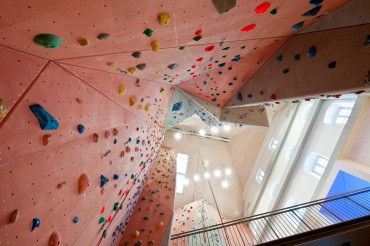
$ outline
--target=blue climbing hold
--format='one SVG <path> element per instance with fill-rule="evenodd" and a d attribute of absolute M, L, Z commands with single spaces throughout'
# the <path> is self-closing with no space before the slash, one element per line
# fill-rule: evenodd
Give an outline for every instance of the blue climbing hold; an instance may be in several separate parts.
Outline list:
<path fill-rule="evenodd" d="M 77 126 L 78 133 L 79 132 L 81 135 L 83 133 L 85 129 L 84 125 L 80 124 Z"/>
<path fill-rule="evenodd" d="M 303 26 L 304 25 L 304 21 L 303 21 L 301 22 L 300 22 L 292 26 L 291 28 L 296 31 L 300 30 Z"/>
<path fill-rule="evenodd" d="M 227 64 L 224 63 L 220 63 L 222 64 L 217 65 L 222 68 L 223 67 Z"/>
<path fill-rule="evenodd" d="M 101 176 L 100 188 L 101 188 L 110 180 L 108 178 L 102 175 Z"/>
<path fill-rule="evenodd" d="M 180 111 L 182 108 L 182 102 L 178 102 L 174 104 L 172 108 L 172 111 Z"/>
<path fill-rule="evenodd" d="M 307 57 L 308 56 L 310 58 L 312 58 L 316 55 L 317 51 L 316 47 L 315 46 L 311 46 L 308 51 Z"/>
<path fill-rule="evenodd" d="M 276 58 L 277 63 L 278 62 L 281 62 L 283 57 L 281 56 L 283 55 L 278 55 Z"/>
<path fill-rule="evenodd" d="M 328 64 L 328 68 L 333 69 L 336 67 L 336 61 L 334 61 Z"/>
<path fill-rule="evenodd" d="M 237 100 L 241 101 L 241 103 L 243 99 L 242 96 L 241 92 L 238 92 L 237 96 Z"/>
<path fill-rule="evenodd" d="M 73 218 L 73 222 L 75 223 L 78 223 L 79 218 L 76 216 Z"/>
<path fill-rule="evenodd" d="M 141 143 L 140 139 L 137 139 L 136 142 L 136 144 L 140 144 Z"/>
<path fill-rule="evenodd" d="M 114 144 L 117 144 L 118 140 L 117 142 L 117 139 L 114 139 Z"/>
<path fill-rule="evenodd" d="M 59 125 L 58 121 L 44 109 L 41 105 L 37 104 L 36 104 L 29 106 L 30 109 L 37 119 L 42 130 L 54 130 L 58 129 Z"/>
<path fill-rule="evenodd" d="M 248 98 L 252 98 L 252 94 L 248 94 Z"/>
<path fill-rule="evenodd" d="M 240 55 L 236 55 L 231 61 L 233 62 L 237 62 L 241 59 Z"/>
<path fill-rule="evenodd" d="M 113 178 L 116 180 L 120 179 L 119 178 L 119 175 L 118 174 L 114 174 Z"/>
<path fill-rule="evenodd" d="M 294 55 L 294 59 L 295 61 L 299 61 L 300 60 L 300 56 L 301 55 L 298 54 Z"/>
<path fill-rule="evenodd" d="M 36 227 L 37 229 L 40 225 L 40 219 L 36 218 L 34 218 L 33 221 L 32 228 L 32 232 Z"/>
<path fill-rule="evenodd" d="M 314 16 L 318 14 L 322 7 L 323 6 L 318 6 L 314 8 L 301 15 L 301 16 L 306 17 L 310 17 Z"/>
<path fill-rule="evenodd" d="M 308 3 L 312 6 L 318 6 L 322 4 L 324 0 L 312 0 Z"/>

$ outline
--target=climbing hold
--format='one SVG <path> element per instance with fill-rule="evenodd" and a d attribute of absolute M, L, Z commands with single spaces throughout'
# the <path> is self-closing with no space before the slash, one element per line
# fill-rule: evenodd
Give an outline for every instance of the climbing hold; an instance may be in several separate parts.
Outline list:
<path fill-rule="evenodd" d="M 210 52 L 214 50 L 216 48 L 214 47 L 216 46 L 212 45 L 205 48 L 206 53 L 207 52 Z"/>
<path fill-rule="evenodd" d="M 133 245 L 135 246 L 139 246 L 143 244 L 143 242 L 144 241 L 140 240 L 138 241 Z"/>
<path fill-rule="evenodd" d="M 114 206 L 113 210 L 116 211 L 118 210 L 119 206 L 119 202 L 116 202 L 114 205 Z M 108 220 L 109 220 L 109 219 L 108 218 Z"/>
<path fill-rule="evenodd" d="M 364 45 L 365 47 L 369 47 L 370 45 L 370 35 L 369 35 L 365 38 Z M 0 100 L 0 105 L 1 103 L 1 98 Z"/>
<path fill-rule="evenodd" d="M 328 68 L 332 69 L 336 67 L 336 61 L 334 61 L 328 64 Z"/>
<path fill-rule="evenodd" d="M 323 6 L 317 6 L 303 14 L 300 16 L 306 17 L 310 17 L 314 16 L 318 14 L 322 7 Z"/>
<path fill-rule="evenodd" d="M 4 118 L 2 117 L 4 117 L 8 114 L 9 110 L 8 109 L 3 102 L 1 98 L 0 99 L 0 117 Z"/>
<path fill-rule="evenodd" d="M 148 243 L 148 245 L 154 245 L 154 240 L 150 240 Z"/>
<path fill-rule="evenodd" d="M 297 23 L 292 26 L 291 28 L 296 31 L 300 30 L 303 26 L 304 25 L 304 21 Z"/>
<path fill-rule="evenodd" d="M 123 95 L 127 93 L 127 91 L 126 86 L 122 84 L 119 88 L 118 91 L 119 95 Z"/>
<path fill-rule="evenodd" d="M 140 233 L 139 231 L 135 231 L 134 234 L 135 237 L 137 237 L 141 234 Z"/>
<path fill-rule="evenodd" d="M 104 216 L 103 218 L 102 216 L 99 220 L 99 224 L 103 223 L 105 220 Z"/>
<path fill-rule="evenodd" d="M 300 60 L 300 56 L 301 55 L 298 54 L 294 55 L 294 59 L 295 61 L 299 61 Z"/>
<path fill-rule="evenodd" d="M 104 136 L 106 139 L 110 137 L 110 132 L 108 131 L 107 130 L 104 134 Z"/>
<path fill-rule="evenodd" d="M 109 179 L 106 177 L 102 175 L 101 174 L 100 188 L 102 188 L 107 182 L 108 184 Z"/>
<path fill-rule="evenodd" d="M 120 179 L 119 178 L 119 175 L 118 174 L 114 174 L 113 178 L 116 180 Z"/>
<path fill-rule="evenodd" d="M 32 230 L 31 231 L 35 230 L 34 229 L 39 227 L 40 225 L 40 219 L 36 218 L 33 218 L 32 225 Z"/>
<path fill-rule="evenodd" d="M 141 52 L 137 51 L 138 52 L 133 52 L 132 55 L 134 58 L 140 58 L 141 56 Z"/>
<path fill-rule="evenodd" d="M 240 30 L 243 32 L 248 32 L 254 29 L 255 29 L 256 25 L 257 24 L 253 24 L 246 26 Z"/>
<path fill-rule="evenodd" d="M 317 51 L 316 47 L 315 46 L 311 46 L 308 51 L 307 56 L 310 58 L 312 58 L 316 55 Z"/>
<path fill-rule="evenodd" d="M 283 70 L 283 73 L 286 74 L 289 72 L 289 68 L 287 68 Z"/>
<path fill-rule="evenodd" d="M 151 47 L 152 45 L 152 49 L 154 52 L 158 52 L 159 50 L 159 42 L 158 41 L 154 41 L 153 43 L 152 41 Z"/>
<path fill-rule="evenodd" d="M 59 125 L 58 121 L 44 109 L 41 105 L 37 104 L 36 104 L 29 106 L 30 109 L 37 119 L 42 130 L 54 130 L 58 129 Z"/>
<path fill-rule="evenodd" d="M 96 133 L 94 133 L 93 136 L 93 142 L 98 142 L 99 138 L 99 135 Z"/>
<path fill-rule="evenodd" d="M 198 62 L 202 62 L 203 61 L 203 57 L 201 57 L 195 60 Z"/>
<path fill-rule="evenodd" d="M 117 136 L 118 135 L 118 131 L 115 127 L 113 130 L 113 136 Z"/>
<path fill-rule="evenodd" d="M 79 39 L 78 42 L 81 46 L 86 46 L 90 43 L 89 42 L 87 39 L 83 38 L 81 39 Z"/>
<path fill-rule="evenodd" d="M 227 63 L 222 63 L 218 65 L 220 68 L 224 67 L 226 64 Z"/>
<path fill-rule="evenodd" d="M 149 111 L 150 109 L 151 104 L 149 103 L 147 103 L 145 107 L 145 111 Z"/>
<path fill-rule="evenodd" d="M 241 101 L 242 103 L 243 100 L 241 92 L 238 92 L 237 96 L 237 100 Z"/>
<path fill-rule="evenodd" d="M 136 68 L 142 71 L 146 68 L 146 64 L 145 63 L 141 63 L 141 64 L 136 65 Z"/>
<path fill-rule="evenodd" d="M 49 134 L 47 134 L 43 136 L 43 145 L 45 146 L 49 144 L 47 143 L 49 143 L 51 139 L 51 135 Z"/>
<path fill-rule="evenodd" d="M 35 36 L 33 40 L 35 43 L 46 48 L 58 48 L 63 42 L 64 41 L 57 36 L 58 35 L 50 34 L 40 34 L 36 36 Z"/>
<path fill-rule="evenodd" d="M 163 13 L 159 15 L 158 18 L 160 24 L 164 26 L 167 26 L 169 24 L 170 20 L 170 14 L 166 13 Z"/>
<path fill-rule="evenodd" d="M 131 96 L 129 100 L 130 106 L 132 106 L 136 103 L 137 99 L 135 95 Z"/>
<path fill-rule="evenodd" d="M 17 221 L 19 217 L 19 210 L 17 209 L 18 210 L 14 210 L 11 215 L 9 221 L 10 223 L 14 223 L 17 222 Z"/>
<path fill-rule="evenodd" d="M 199 35 L 193 38 L 194 41 L 198 41 L 202 39 L 202 35 Z"/>
<path fill-rule="evenodd" d="M 236 6 L 236 0 L 212 0 L 213 3 L 218 13 L 221 14 L 228 12 L 228 11 Z"/>
<path fill-rule="evenodd" d="M 318 6 L 322 4 L 324 0 L 312 0 L 308 3 L 312 6 Z"/>
<path fill-rule="evenodd" d="M 272 100 L 276 100 L 277 98 L 278 97 L 274 94 L 272 94 L 271 97 Z"/>
<path fill-rule="evenodd" d="M 131 149 L 129 146 L 126 146 L 126 149 L 125 149 L 127 153 L 130 153 Z"/>
<path fill-rule="evenodd" d="M 145 220 L 149 220 L 151 218 L 149 216 L 145 216 L 144 219 Z"/>
<path fill-rule="evenodd" d="M 172 108 L 172 111 L 180 111 L 182 108 L 182 102 L 178 102 L 174 104 Z"/>
<path fill-rule="evenodd" d="M 164 223 L 163 222 L 159 222 L 157 225 L 158 228 L 162 228 L 164 225 Z"/>
<path fill-rule="evenodd" d="M 79 132 L 80 134 L 84 134 L 83 133 L 85 129 L 84 125 L 80 124 L 77 126 L 78 133 Z"/>
<path fill-rule="evenodd" d="M 255 12 L 258 14 L 262 14 L 266 12 L 270 6 L 270 3 L 266 2 L 263 3 L 256 7 Z"/>
<path fill-rule="evenodd" d="M 180 45 L 179 50 L 184 50 L 185 48 L 185 46 L 181 46 Z"/>
<path fill-rule="evenodd" d="M 110 34 L 106 33 L 102 33 L 100 34 L 96 37 L 100 40 L 105 40 L 109 38 L 110 36 Z"/>
<path fill-rule="evenodd" d="M 79 177 L 78 184 L 78 194 L 80 194 L 84 193 L 89 186 L 90 180 L 89 176 L 87 174 L 83 174 Z"/>
<path fill-rule="evenodd" d="M 108 62 L 105 64 L 109 67 L 114 67 L 115 65 L 115 63 L 113 62 Z"/>
<path fill-rule="evenodd" d="M 179 65 L 180 64 L 175 63 L 173 64 L 171 64 L 167 66 L 168 68 L 172 70 L 176 69 Z"/>
<path fill-rule="evenodd" d="M 270 11 L 270 14 L 273 15 L 277 14 L 277 9 L 274 9 Z"/>
<path fill-rule="evenodd" d="M 142 33 L 149 37 L 151 37 L 153 33 L 153 30 L 152 30 L 149 28 L 147 29 Z"/>
<path fill-rule="evenodd" d="M 236 55 L 231 61 L 233 62 L 237 62 L 241 59 L 240 55 Z"/>
<path fill-rule="evenodd" d="M 65 181 L 60 183 L 56 186 L 58 187 L 56 188 L 61 189 L 66 186 L 66 182 Z"/>
<path fill-rule="evenodd" d="M 76 215 L 73 219 L 74 224 L 75 223 L 78 223 L 79 219 Z"/>
<path fill-rule="evenodd" d="M 57 231 L 56 231 L 52 233 L 50 237 L 48 242 L 48 246 L 56 246 L 61 245 L 61 234 Z"/>
<path fill-rule="evenodd" d="M 132 67 L 131 67 L 127 69 L 127 71 L 133 74 L 134 72 L 135 74 L 136 68 Z"/>

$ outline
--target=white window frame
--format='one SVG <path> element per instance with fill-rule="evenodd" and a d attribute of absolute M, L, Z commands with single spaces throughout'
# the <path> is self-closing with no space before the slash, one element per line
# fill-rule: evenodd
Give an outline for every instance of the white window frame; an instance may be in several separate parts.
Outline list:
<path fill-rule="evenodd" d="M 352 111 L 352 108 L 348 107 L 341 107 L 338 111 L 335 121 L 335 124 L 338 125 L 345 125 L 347 122 Z"/>
<path fill-rule="evenodd" d="M 265 176 L 265 172 L 261 169 L 259 169 L 256 175 L 256 179 L 257 183 L 261 184 L 262 183 Z"/>
<path fill-rule="evenodd" d="M 183 194 L 184 192 L 184 188 L 185 184 L 184 182 L 186 178 L 187 169 L 189 161 L 189 155 L 178 153 L 176 159 L 176 164 L 177 162 L 176 169 L 176 193 Z M 184 169 L 186 170 L 178 170 L 180 169 L 180 165 L 181 165 L 184 164 L 186 165 Z M 180 182 L 179 184 L 180 180 L 184 181 L 181 184 Z"/>
<path fill-rule="evenodd" d="M 277 148 L 279 144 L 279 140 L 273 137 L 270 141 L 268 148 L 272 151 L 275 151 Z"/>
<path fill-rule="evenodd" d="M 329 161 L 329 159 L 325 157 L 318 155 L 318 156 L 314 165 L 312 169 L 312 172 L 316 175 L 320 177 L 322 176 L 326 168 Z"/>

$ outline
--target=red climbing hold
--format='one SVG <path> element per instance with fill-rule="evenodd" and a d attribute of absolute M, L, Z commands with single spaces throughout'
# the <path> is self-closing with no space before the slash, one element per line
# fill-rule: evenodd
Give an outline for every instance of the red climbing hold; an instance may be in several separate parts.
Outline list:
<path fill-rule="evenodd" d="M 276 100 L 277 98 L 278 97 L 274 94 L 272 94 L 271 97 L 272 100 Z"/>
<path fill-rule="evenodd" d="M 210 52 L 214 50 L 216 48 L 214 47 L 216 46 L 212 45 L 205 48 L 206 53 L 207 52 Z"/>
<path fill-rule="evenodd" d="M 196 68 L 196 65 L 194 65 L 190 68 L 194 68 L 192 69 Z"/>
<path fill-rule="evenodd" d="M 252 30 L 256 27 L 256 24 L 253 24 L 249 25 L 241 29 L 242 32 L 248 32 Z"/>
<path fill-rule="evenodd" d="M 103 214 L 105 211 L 105 207 L 103 206 L 100 213 Z"/>
<path fill-rule="evenodd" d="M 108 221 L 109 222 L 111 222 L 113 218 L 111 217 L 113 216 L 109 216 Z"/>
<path fill-rule="evenodd" d="M 198 62 L 199 62 L 203 61 L 203 57 L 201 57 L 196 60 Z"/>
<path fill-rule="evenodd" d="M 123 192 L 121 188 L 118 194 L 118 196 L 120 196 L 124 193 Z"/>
<path fill-rule="evenodd" d="M 202 30 L 198 30 L 195 32 L 195 36 L 196 34 L 197 36 L 202 34 Z"/>
<path fill-rule="evenodd" d="M 270 6 L 270 3 L 266 2 L 265 2 L 261 4 L 257 7 L 256 6 L 255 12 L 258 14 L 262 14 L 266 12 Z"/>

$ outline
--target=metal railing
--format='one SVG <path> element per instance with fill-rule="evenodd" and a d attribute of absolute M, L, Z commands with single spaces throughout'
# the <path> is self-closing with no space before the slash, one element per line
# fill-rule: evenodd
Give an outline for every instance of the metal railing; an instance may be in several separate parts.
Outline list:
<path fill-rule="evenodd" d="M 170 245 L 175 246 L 233 246 L 256 245 L 273 241 L 279 239 L 288 237 L 302 233 L 327 227 L 336 224 L 362 217 L 370 215 L 370 187 L 362 189 L 294 206 L 245 218 L 224 223 L 204 228 L 172 235 Z"/>

